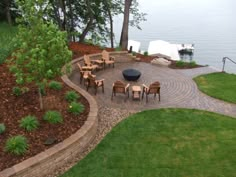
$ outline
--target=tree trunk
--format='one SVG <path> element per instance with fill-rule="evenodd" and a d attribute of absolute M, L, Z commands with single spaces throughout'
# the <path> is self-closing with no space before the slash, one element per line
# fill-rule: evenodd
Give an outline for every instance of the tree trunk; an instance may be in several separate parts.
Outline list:
<path fill-rule="evenodd" d="M 38 88 L 39 97 L 40 109 L 43 110 L 43 102 L 41 90 L 42 89 Z"/>
<path fill-rule="evenodd" d="M 80 43 L 84 42 L 84 40 L 88 32 L 93 24 L 93 19 L 90 19 L 90 20 L 87 25 L 83 32 L 82 33 L 79 38 L 79 42 L 82 42 Z"/>
<path fill-rule="evenodd" d="M 132 3 L 132 0 L 125 0 L 125 4 L 124 17 L 122 30 L 120 40 L 120 45 L 122 48 L 122 49 L 126 50 L 128 45 L 128 33 L 129 19 L 129 15 L 130 7 Z"/>
<path fill-rule="evenodd" d="M 67 16 L 66 12 L 65 1 L 63 0 L 58 1 L 60 2 L 60 6 L 62 10 L 64 18 L 63 17 L 62 28 L 64 31 L 67 30 L 67 21 L 66 14 Z"/>
<path fill-rule="evenodd" d="M 11 0 L 5 0 L 5 4 L 6 6 L 5 7 L 6 17 L 9 25 L 12 25 L 12 19 L 10 10 Z"/>
<path fill-rule="evenodd" d="M 75 35 L 73 34 L 74 30 L 74 21 L 73 10 L 71 5 L 71 3 L 72 5 L 71 0 L 68 1 L 69 5 L 69 9 L 70 15 L 69 13 L 70 17 L 70 20 L 71 24 L 70 25 L 70 29 L 69 27 L 70 31 L 69 36 L 70 40 L 74 40 L 72 41 L 75 42 Z"/>
<path fill-rule="evenodd" d="M 84 42 L 84 40 L 87 34 L 91 28 L 92 27 L 94 18 L 92 10 L 90 4 L 90 0 L 86 0 L 86 4 L 88 9 L 89 21 L 86 26 L 86 27 L 82 33 L 79 38 L 79 42 Z"/>
<path fill-rule="evenodd" d="M 111 44 L 111 48 L 114 48 L 113 33 L 113 21 L 111 13 L 110 8 L 108 8 L 108 13 L 110 24 L 110 38 Z"/>
<path fill-rule="evenodd" d="M 60 6 L 58 0 L 54 1 L 51 2 L 53 9 L 56 20 L 60 30 L 64 30 L 62 28 L 62 25 L 59 12 L 58 11 L 58 10 Z"/>

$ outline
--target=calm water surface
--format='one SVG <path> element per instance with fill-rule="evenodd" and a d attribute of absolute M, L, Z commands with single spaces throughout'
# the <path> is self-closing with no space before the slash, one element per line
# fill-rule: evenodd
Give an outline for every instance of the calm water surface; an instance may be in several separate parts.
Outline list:
<path fill-rule="evenodd" d="M 236 1 L 232 0 L 139 0 L 140 5 L 140 9 L 148 14 L 146 22 L 142 22 L 141 26 L 142 30 L 138 30 L 134 28 L 130 28 L 129 35 L 129 39 L 137 40 L 141 42 L 141 50 L 147 51 L 149 42 L 153 40 L 164 40 L 173 43 L 195 43 L 195 49 L 193 59 L 200 64 L 207 64 L 220 69 L 222 68 L 222 58 L 226 56 L 236 61 L 236 9 L 235 11 Z M 119 42 L 120 33 L 123 17 L 122 16 L 115 18 L 115 28 L 116 42 Z M 225 69 L 227 72 L 236 73 L 236 65 L 228 61 L 227 60 Z"/>

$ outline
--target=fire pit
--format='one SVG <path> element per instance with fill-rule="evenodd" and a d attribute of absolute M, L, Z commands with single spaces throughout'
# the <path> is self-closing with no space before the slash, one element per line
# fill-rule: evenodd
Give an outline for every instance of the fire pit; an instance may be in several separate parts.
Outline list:
<path fill-rule="evenodd" d="M 124 69 L 122 73 L 125 79 L 125 80 L 130 81 L 136 81 L 140 78 L 141 74 L 141 72 L 137 70 L 133 69 Z"/>

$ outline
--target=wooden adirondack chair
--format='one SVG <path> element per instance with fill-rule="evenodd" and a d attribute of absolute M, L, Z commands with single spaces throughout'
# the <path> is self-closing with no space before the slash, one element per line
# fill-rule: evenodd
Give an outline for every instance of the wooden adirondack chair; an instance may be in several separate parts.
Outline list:
<path fill-rule="evenodd" d="M 110 53 L 105 50 L 103 50 L 102 53 L 102 59 L 104 62 L 104 67 L 105 69 L 105 65 L 109 65 L 109 67 L 112 63 L 114 69 L 115 59 L 115 58 L 110 56 L 109 54 Z"/>
<path fill-rule="evenodd" d="M 121 93 L 126 95 L 126 93 L 128 98 L 129 96 L 129 88 L 130 84 L 126 84 L 121 81 L 117 80 L 119 81 L 117 81 L 113 83 L 112 92 L 111 100 L 113 100 L 113 96 L 116 96 L 117 93 Z M 127 98 L 125 96 L 125 102 Z"/>
<path fill-rule="evenodd" d="M 154 94 L 154 98 L 156 98 L 156 94 L 158 94 L 159 96 L 159 100 L 160 102 L 160 83 L 157 81 L 151 84 L 150 85 L 149 87 L 144 84 L 143 85 L 142 100 L 144 96 L 145 93 L 146 97 L 146 102 L 148 102 L 148 95 L 150 94 Z"/>

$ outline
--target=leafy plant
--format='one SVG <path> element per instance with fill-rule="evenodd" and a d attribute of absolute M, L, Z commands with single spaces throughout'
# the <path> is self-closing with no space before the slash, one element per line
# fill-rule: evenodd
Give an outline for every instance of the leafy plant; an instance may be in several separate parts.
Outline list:
<path fill-rule="evenodd" d="M 2 122 L 0 125 L 0 134 L 3 134 L 4 133 L 6 129 L 4 124 Z"/>
<path fill-rule="evenodd" d="M 27 1 L 17 1 L 17 4 L 21 10 L 22 18 L 18 20 L 19 25 L 18 29 L 19 29 L 17 36 L 14 40 L 15 46 L 18 50 L 13 53 L 12 58 L 9 62 L 10 69 L 15 75 L 17 84 L 33 83 L 39 87 L 40 103 L 41 110 L 43 108 L 42 99 L 41 95 L 44 90 L 45 83 L 48 79 L 52 79 L 62 74 L 61 68 L 71 60 L 72 52 L 68 49 L 67 42 L 67 36 L 66 32 L 60 31 L 57 26 L 50 21 L 44 20 L 44 14 L 49 12 L 50 6 L 49 4 L 45 9 L 45 2 L 36 0 L 31 0 Z M 67 69 L 70 67 L 67 65 Z"/>
<path fill-rule="evenodd" d="M 78 115 L 84 111 L 84 105 L 80 103 L 74 102 L 72 102 L 69 106 L 69 107 L 68 111 L 73 114 Z"/>
<path fill-rule="evenodd" d="M 189 62 L 189 66 L 194 67 L 197 65 L 195 61 L 193 61 L 193 60 Z"/>
<path fill-rule="evenodd" d="M 79 100 L 80 96 L 80 95 L 74 91 L 69 91 L 67 92 L 66 93 L 65 98 L 68 102 L 72 102 L 77 101 L 78 98 Z"/>
<path fill-rule="evenodd" d="M 49 84 L 49 88 L 56 90 L 61 90 L 62 88 L 62 84 L 59 82 L 55 81 L 51 81 Z"/>
<path fill-rule="evenodd" d="M 148 52 L 146 50 L 144 53 L 144 56 L 148 56 Z"/>
<path fill-rule="evenodd" d="M 16 155 L 22 155 L 26 152 L 28 147 L 27 140 L 24 136 L 20 135 L 16 136 L 15 136 L 8 139 L 5 146 L 5 151 L 9 152 Z"/>
<path fill-rule="evenodd" d="M 182 60 L 180 60 L 176 62 L 176 66 L 179 67 L 184 67 L 186 64 L 187 63 Z"/>
<path fill-rule="evenodd" d="M 63 122 L 63 118 L 61 114 L 59 113 L 61 112 L 55 111 L 47 111 L 43 117 L 44 120 L 52 124 L 62 123 Z"/>
<path fill-rule="evenodd" d="M 24 130 L 31 131 L 37 129 L 39 125 L 39 123 L 36 117 L 34 116 L 29 116 L 31 115 L 27 116 L 21 119 L 20 123 L 20 127 L 26 129 Z"/>
<path fill-rule="evenodd" d="M 134 57 L 137 53 L 136 52 L 132 52 L 132 54 Z"/>
<path fill-rule="evenodd" d="M 22 95 L 22 91 L 20 87 L 13 87 L 13 89 L 12 90 L 14 95 L 18 96 Z"/>

